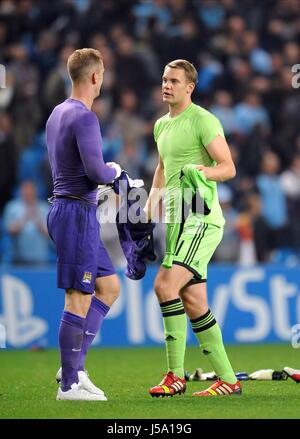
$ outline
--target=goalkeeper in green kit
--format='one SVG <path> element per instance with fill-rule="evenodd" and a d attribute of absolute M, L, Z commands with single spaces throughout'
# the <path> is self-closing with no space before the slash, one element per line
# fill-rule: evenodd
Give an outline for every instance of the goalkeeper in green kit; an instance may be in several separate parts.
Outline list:
<path fill-rule="evenodd" d="M 207 357 L 218 378 L 216 382 L 206 390 L 194 393 L 193 396 L 212 396 L 241 394 L 241 386 L 235 375 L 225 351 L 220 328 L 208 306 L 206 284 L 207 266 L 223 235 L 224 220 L 218 199 L 216 182 L 222 182 L 235 177 L 235 167 L 219 120 L 209 112 L 191 102 L 191 96 L 197 82 L 197 72 L 193 65 L 185 60 L 175 60 L 165 66 L 162 82 L 163 101 L 169 104 L 169 113 L 156 121 L 154 128 L 154 137 L 159 151 L 159 161 L 154 175 L 152 187 L 145 209 L 148 219 L 158 203 L 163 189 L 165 190 L 164 206 L 166 218 L 166 253 L 155 281 L 154 287 L 161 309 L 163 318 L 168 370 L 162 381 L 148 391 L 153 396 L 161 397 L 184 393 L 186 389 L 186 383 L 184 377 L 184 360 L 186 344 L 187 324 L 186 313 L 190 320 L 193 331 L 199 342 L 201 350 Z M 187 198 L 191 201 L 186 219 L 182 218 L 183 211 L 180 207 L 181 201 Z M 188 188 L 189 197 L 185 195 Z"/>

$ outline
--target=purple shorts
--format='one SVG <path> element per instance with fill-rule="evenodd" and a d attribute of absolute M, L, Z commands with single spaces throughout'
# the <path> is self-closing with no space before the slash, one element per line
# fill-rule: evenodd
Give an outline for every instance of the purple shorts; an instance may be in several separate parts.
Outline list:
<path fill-rule="evenodd" d="M 100 226 L 96 217 L 96 205 L 79 200 L 60 198 L 55 200 L 49 211 L 47 222 L 49 235 L 56 245 L 57 257 L 57 284 L 58 288 L 67 289 L 72 288 L 87 293 L 93 293 L 95 288 L 95 282 L 97 277 L 102 277 L 116 274 L 110 258 L 100 238 Z"/>

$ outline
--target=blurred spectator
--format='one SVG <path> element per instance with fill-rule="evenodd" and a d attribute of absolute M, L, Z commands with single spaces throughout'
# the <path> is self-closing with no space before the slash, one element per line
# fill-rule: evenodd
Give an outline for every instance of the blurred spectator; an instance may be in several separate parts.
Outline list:
<path fill-rule="evenodd" d="M 143 169 L 145 162 L 145 150 L 129 139 L 124 139 L 123 147 L 120 153 L 116 156 L 116 160 L 120 165 L 123 170 L 127 171 L 132 178 L 139 178 L 142 174 Z"/>
<path fill-rule="evenodd" d="M 114 128 L 120 136 L 122 140 L 122 147 L 115 160 L 120 164 L 122 168 L 129 172 L 130 176 L 133 178 L 140 178 L 146 152 L 146 146 L 144 138 L 146 127 L 144 120 L 139 115 L 137 109 L 137 97 L 133 90 L 125 90 L 121 93 L 120 100 L 120 108 L 115 112 L 114 119 Z"/>
<path fill-rule="evenodd" d="M 114 161 L 117 154 L 121 151 L 123 143 L 121 134 L 119 131 L 117 126 L 112 123 L 112 111 L 110 99 L 106 97 L 102 97 L 95 100 L 92 107 L 98 118 L 101 126 L 101 131 L 103 143 L 102 151 L 105 162 Z"/>
<path fill-rule="evenodd" d="M 136 93 L 131 89 L 126 89 L 121 92 L 120 96 L 119 107 L 116 111 L 114 115 L 114 124 L 117 130 L 120 134 L 122 138 L 130 141 L 137 145 L 143 140 L 143 135 L 145 132 L 145 122 L 140 116 L 138 112 L 138 99 Z"/>
<path fill-rule="evenodd" d="M 262 162 L 262 171 L 257 180 L 258 189 L 261 196 L 262 204 L 262 213 L 265 223 L 264 230 L 261 230 L 262 239 L 265 241 L 265 247 L 263 251 L 264 255 L 264 260 L 268 260 L 271 251 L 275 249 L 284 248 L 288 247 L 288 231 L 287 229 L 288 217 L 286 197 L 282 188 L 278 174 L 280 165 L 278 157 L 270 151 L 268 151 L 263 155 Z"/>
<path fill-rule="evenodd" d="M 5 74 L 5 88 L 0 88 L 0 108 L 1 110 L 5 110 L 9 109 L 13 101 L 14 93 L 14 84 L 15 80 L 13 75 L 12 74 L 9 69 L 6 69 Z"/>
<path fill-rule="evenodd" d="M 240 238 L 240 251 L 238 260 L 239 264 L 246 266 L 253 265 L 258 261 L 263 262 L 267 262 L 260 256 L 259 241 L 256 240 L 261 220 L 261 210 L 260 197 L 256 194 L 250 193 L 245 201 L 245 206 L 243 210 L 240 214 L 237 221 L 237 226 Z"/>
<path fill-rule="evenodd" d="M 36 62 L 39 68 L 40 72 L 43 76 L 48 74 L 54 67 L 57 61 L 57 55 L 56 51 L 58 46 L 57 41 L 57 34 L 53 31 L 48 29 L 44 29 L 39 35 L 37 41 L 33 55 L 33 58 Z"/>
<path fill-rule="evenodd" d="M 157 22 L 158 27 L 164 28 L 170 22 L 171 18 L 171 12 L 167 6 L 167 0 L 155 0 L 151 2 L 142 1 L 133 6 L 132 12 L 136 18 L 135 30 L 137 35 L 140 36 L 144 35 L 147 31 L 148 25 L 151 20 Z"/>
<path fill-rule="evenodd" d="M 267 51 L 260 47 L 259 48 L 258 35 L 253 31 L 245 31 L 243 34 L 243 45 L 242 49 L 244 54 L 248 57 L 250 62 L 250 66 L 252 67 L 253 71 L 259 73 L 263 75 L 271 75 L 272 71 L 272 60 L 271 55 Z"/>
<path fill-rule="evenodd" d="M 47 180 L 48 176 L 45 172 L 45 162 L 48 158 L 44 135 L 44 131 L 42 132 L 38 132 L 33 140 L 32 144 L 27 147 L 21 154 L 19 160 L 17 172 L 17 180 L 19 183 L 30 180 L 34 183 L 37 189 L 38 196 L 42 198 L 49 196 L 49 191 L 47 185 Z"/>
<path fill-rule="evenodd" d="M 121 72 L 118 76 L 117 86 L 120 91 L 128 88 L 134 90 L 137 95 L 141 98 L 146 98 L 149 92 L 149 89 L 152 85 L 150 76 L 142 61 L 140 54 L 135 49 L 135 43 L 132 37 L 126 34 L 117 40 L 116 55 L 116 68 L 117 72 Z"/>
<path fill-rule="evenodd" d="M 170 37 L 166 41 L 165 53 L 167 56 L 166 63 L 173 59 L 177 59 L 182 58 L 190 60 L 194 65 L 197 60 L 197 55 L 203 48 L 201 34 L 198 29 L 197 23 L 193 17 L 192 18 L 191 11 L 188 16 L 183 15 L 180 19 L 175 25 L 172 32 L 170 32 Z M 180 2 L 174 2 L 174 7 L 176 3 L 180 4 Z"/>
<path fill-rule="evenodd" d="M 281 174 L 280 179 L 280 183 L 287 198 L 287 202 L 289 214 L 290 237 L 291 245 L 300 260 L 300 220 L 299 222 L 300 214 L 300 150 L 293 159 L 291 164 L 289 168 Z"/>
<path fill-rule="evenodd" d="M 300 151 L 295 155 L 289 168 L 281 174 L 280 182 L 285 193 L 289 200 L 300 200 Z"/>
<path fill-rule="evenodd" d="M 235 124 L 234 111 L 232 105 L 232 97 L 226 90 L 220 90 L 215 93 L 214 99 L 214 103 L 209 110 L 219 119 L 222 124 L 224 131 L 225 135 L 232 135 L 235 131 Z"/>
<path fill-rule="evenodd" d="M 28 52 L 25 46 L 21 44 L 15 44 L 10 47 L 9 54 L 11 61 L 9 65 L 9 68 L 14 78 L 13 91 L 13 100 L 12 113 L 15 123 L 13 132 L 17 148 L 19 152 L 27 145 L 31 142 L 41 120 L 41 116 L 38 92 L 39 78 L 39 74 L 38 70 L 30 61 Z"/>
<path fill-rule="evenodd" d="M 16 159 L 15 146 L 12 134 L 13 127 L 11 117 L 6 113 L 2 113 L 4 114 L 0 114 L 0 189 L 0 216 L 4 206 L 9 199 L 12 195 L 12 191 L 15 183 L 16 165 Z"/>
<path fill-rule="evenodd" d="M 63 101 L 70 96 L 71 88 L 71 82 L 67 70 L 67 60 L 69 55 L 77 48 L 69 45 L 62 48 L 59 54 L 58 64 L 50 73 L 47 78 L 47 80 L 43 89 L 44 99 L 47 116 L 53 109 L 57 105 Z"/>
<path fill-rule="evenodd" d="M 201 54 L 201 66 L 198 75 L 198 82 L 196 86 L 196 90 L 201 93 L 206 93 L 212 90 L 214 86 L 216 81 L 221 75 L 223 71 L 223 67 L 222 64 L 208 53 L 203 53 L 205 54 Z"/>
<path fill-rule="evenodd" d="M 268 114 L 265 108 L 261 105 L 261 101 L 260 96 L 256 93 L 252 92 L 246 94 L 242 102 L 237 104 L 234 109 L 234 114 L 236 130 L 241 133 L 246 135 L 250 134 L 253 129 L 258 125 L 262 127 L 266 130 L 269 130 L 270 126 L 270 122 Z"/>
<path fill-rule="evenodd" d="M 198 14 L 203 23 L 205 23 L 206 27 L 213 30 L 220 28 L 223 25 L 225 17 L 225 11 L 224 6 L 221 1 L 215 0 L 203 0 L 198 2 L 199 7 Z"/>
<path fill-rule="evenodd" d="M 37 265 L 47 263 L 49 259 L 49 237 L 47 232 L 46 219 L 48 211 L 48 203 L 37 199 L 36 187 L 32 182 L 26 181 L 21 184 L 20 191 L 20 197 L 11 201 L 6 205 L 4 213 L 4 225 L 6 232 L 11 236 L 12 254 L 12 263 L 20 265 L 27 264 L 33 264 Z"/>
<path fill-rule="evenodd" d="M 256 262 L 265 263 L 270 262 L 270 256 L 272 245 L 272 237 L 270 236 L 269 229 L 262 215 L 262 201 L 260 195 L 254 192 L 250 192 L 245 199 L 245 207 L 238 219 L 238 225 L 241 241 L 241 245 L 239 259 L 239 263 L 243 265 L 251 265 Z"/>
<path fill-rule="evenodd" d="M 214 256 L 214 260 L 218 262 L 226 263 L 230 262 L 234 262 L 238 260 L 240 247 L 240 242 L 238 230 L 238 212 L 232 207 L 233 195 L 230 187 L 225 184 L 218 184 L 218 194 L 220 203 L 226 223 L 222 240 L 215 252 Z"/>

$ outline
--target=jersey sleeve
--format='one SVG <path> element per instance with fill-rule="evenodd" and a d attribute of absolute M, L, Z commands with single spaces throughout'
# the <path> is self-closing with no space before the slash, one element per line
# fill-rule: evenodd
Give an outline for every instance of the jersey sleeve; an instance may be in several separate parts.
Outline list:
<path fill-rule="evenodd" d="M 201 145 L 202 144 L 205 148 L 219 135 L 225 138 L 223 128 L 220 122 L 215 116 L 211 114 L 204 117 L 201 121 L 198 126 Z"/>
<path fill-rule="evenodd" d="M 102 151 L 102 138 L 99 123 L 95 113 L 91 112 L 80 113 L 76 115 L 73 126 L 79 152 L 85 171 L 89 179 L 99 184 L 101 183 L 105 184 L 110 182 L 115 178 L 116 174 L 115 169 L 109 167 L 104 163 Z"/>

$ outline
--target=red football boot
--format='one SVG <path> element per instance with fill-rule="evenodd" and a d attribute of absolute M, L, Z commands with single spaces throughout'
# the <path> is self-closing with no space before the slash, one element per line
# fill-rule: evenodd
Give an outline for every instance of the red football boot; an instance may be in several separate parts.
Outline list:
<path fill-rule="evenodd" d="M 284 367 L 284 369 L 283 369 L 289 377 L 293 379 L 296 383 L 300 383 L 300 370 L 295 369 L 288 367 Z"/>
<path fill-rule="evenodd" d="M 186 381 L 183 377 L 182 379 L 178 377 L 172 372 L 170 371 L 165 375 L 163 379 L 157 386 L 153 387 L 149 390 L 150 395 L 153 397 L 157 397 L 172 396 L 176 394 L 181 394 L 185 392 L 186 388 Z"/>
<path fill-rule="evenodd" d="M 221 380 L 218 380 L 207 389 L 203 391 L 195 392 L 194 391 L 193 396 L 223 396 L 228 395 L 226 396 L 235 395 L 240 395 L 242 392 L 242 390 L 240 382 L 238 381 L 234 384 L 230 384 L 226 382 Z"/>

